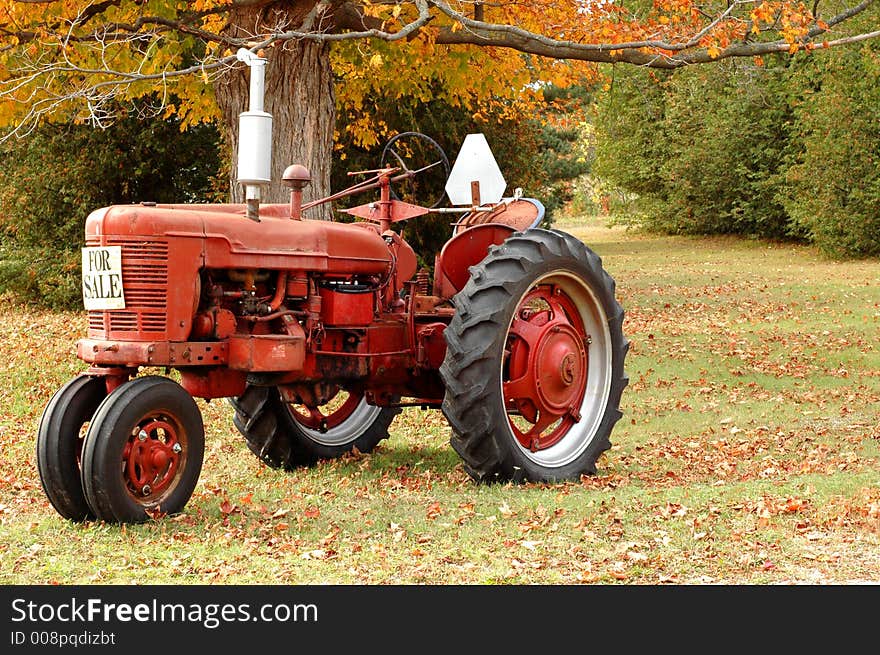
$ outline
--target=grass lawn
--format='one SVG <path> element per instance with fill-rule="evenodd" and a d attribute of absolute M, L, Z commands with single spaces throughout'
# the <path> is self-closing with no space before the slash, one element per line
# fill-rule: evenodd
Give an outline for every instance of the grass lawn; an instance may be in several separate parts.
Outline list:
<path fill-rule="evenodd" d="M 622 399 L 623 414 L 595 476 L 566 484 L 477 486 L 464 472 L 448 443 L 449 429 L 440 411 L 405 410 L 392 425 L 392 436 L 371 455 L 357 455 L 288 474 L 261 466 L 234 428 L 226 401 L 201 402 L 207 433 L 205 464 L 196 490 L 183 515 L 135 526 L 67 523 L 56 515 L 41 491 L 34 456 L 34 437 L 41 412 L 54 391 L 84 367 L 75 356 L 75 341 L 86 333 L 85 313 L 49 313 L 0 303 L 0 584 L 90 583 L 435 584 L 767 584 L 880 582 L 880 261 L 830 262 L 809 249 L 754 241 L 641 236 L 598 223 L 568 219 L 556 225 L 582 239 L 602 256 L 627 314 L 623 329 L 632 343 L 626 366 L 631 381 Z"/>

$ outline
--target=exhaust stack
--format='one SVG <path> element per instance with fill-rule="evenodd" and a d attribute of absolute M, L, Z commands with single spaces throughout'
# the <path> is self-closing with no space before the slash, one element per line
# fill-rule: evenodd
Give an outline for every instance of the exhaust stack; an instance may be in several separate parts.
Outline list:
<path fill-rule="evenodd" d="M 240 48 L 236 54 L 238 60 L 247 64 L 250 70 L 249 110 L 240 114 L 239 123 L 238 166 L 238 182 L 246 187 L 247 218 L 259 221 L 259 209 L 261 198 L 261 188 L 271 182 L 272 120 L 272 116 L 264 111 L 265 69 L 266 60 L 244 48 Z"/>

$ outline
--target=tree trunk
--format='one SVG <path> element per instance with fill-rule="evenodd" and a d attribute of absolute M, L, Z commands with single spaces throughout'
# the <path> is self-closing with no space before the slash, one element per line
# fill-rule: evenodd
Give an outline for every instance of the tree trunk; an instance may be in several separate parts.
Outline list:
<path fill-rule="evenodd" d="M 296 163 L 305 165 L 311 173 L 311 184 L 304 190 L 304 203 L 330 194 L 330 173 L 335 121 L 335 100 L 328 44 L 309 41 L 291 41 L 266 51 L 264 110 L 273 116 L 272 183 L 263 191 L 262 202 L 288 202 L 291 190 L 281 184 L 281 176 L 287 166 Z M 244 202 L 244 188 L 237 182 L 238 124 L 239 114 L 249 108 L 249 68 L 243 64 L 228 72 L 214 87 L 225 131 L 232 145 L 230 176 L 231 200 L 235 202 Z M 232 12 L 229 31 L 234 37 L 256 32 L 254 28 L 266 19 L 259 10 L 246 7 Z M 331 219 L 329 203 L 305 211 L 306 218 Z"/>

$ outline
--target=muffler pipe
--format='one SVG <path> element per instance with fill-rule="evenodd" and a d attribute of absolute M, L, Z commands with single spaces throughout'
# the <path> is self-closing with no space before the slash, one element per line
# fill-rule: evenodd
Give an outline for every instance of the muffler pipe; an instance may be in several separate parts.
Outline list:
<path fill-rule="evenodd" d="M 259 221 L 259 208 L 261 200 L 261 188 L 271 183 L 272 116 L 264 110 L 265 76 L 265 65 L 267 60 L 241 47 L 236 54 L 238 60 L 246 64 L 250 69 L 249 98 L 249 110 L 240 114 L 239 121 L 238 166 L 238 182 L 245 186 L 247 217 L 253 220 Z"/>

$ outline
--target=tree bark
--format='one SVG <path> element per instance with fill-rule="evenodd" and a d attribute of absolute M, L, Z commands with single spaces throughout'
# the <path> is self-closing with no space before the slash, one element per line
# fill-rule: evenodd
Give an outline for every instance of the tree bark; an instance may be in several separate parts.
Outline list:
<path fill-rule="evenodd" d="M 289 41 L 266 51 L 264 110 L 273 116 L 272 182 L 263 192 L 263 202 L 288 202 L 290 190 L 281 184 L 281 177 L 285 167 L 295 163 L 303 164 L 310 170 L 312 181 L 304 192 L 304 202 L 330 195 L 330 173 L 335 123 L 335 99 L 328 43 L 309 41 Z M 228 142 L 232 145 L 230 175 L 230 195 L 233 202 L 244 202 L 244 189 L 237 181 L 238 126 L 239 114 L 249 108 L 249 68 L 242 64 L 226 74 L 215 86 L 215 92 Z M 256 27 L 267 20 L 277 21 L 281 16 L 276 8 L 269 18 L 264 7 L 246 6 L 231 12 L 228 34 L 240 37 L 257 32 Z M 300 17 L 314 2 L 288 3 L 283 17 L 298 25 Z M 328 203 L 305 211 L 306 218 L 331 219 L 331 210 Z"/>

